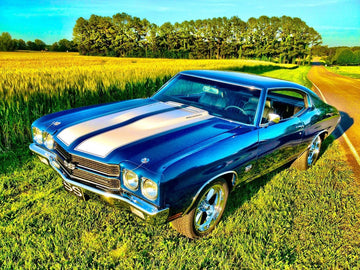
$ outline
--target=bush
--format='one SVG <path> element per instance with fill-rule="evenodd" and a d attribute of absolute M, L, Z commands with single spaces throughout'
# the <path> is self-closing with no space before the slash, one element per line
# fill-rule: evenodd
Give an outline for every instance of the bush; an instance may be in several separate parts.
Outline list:
<path fill-rule="evenodd" d="M 360 50 L 356 50 L 355 52 L 354 50 L 355 62 L 356 64 L 360 64 Z"/>
<path fill-rule="evenodd" d="M 350 49 L 346 48 L 344 49 L 338 49 L 336 54 L 334 58 L 334 63 L 338 64 L 339 65 L 351 65 L 358 64 L 356 60 L 357 60 L 355 55 Z"/>

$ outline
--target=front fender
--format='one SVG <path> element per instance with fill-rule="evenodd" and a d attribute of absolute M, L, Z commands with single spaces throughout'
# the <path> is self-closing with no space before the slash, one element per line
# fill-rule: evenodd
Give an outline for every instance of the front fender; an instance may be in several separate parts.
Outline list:
<path fill-rule="evenodd" d="M 229 137 L 194 152 L 176 161 L 165 169 L 163 173 L 165 179 L 162 185 L 163 193 L 165 204 L 170 206 L 170 216 L 181 212 L 184 214 L 189 210 L 196 199 L 197 195 L 206 186 L 212 181 L 220 177 L 225 175 L 230 184 L 234 184 L 238 170 L 248 163 L 256 159 L 257 155 L 258 135 L 258 131 L 255 129 L 243 135 L 233 135 Z"/>

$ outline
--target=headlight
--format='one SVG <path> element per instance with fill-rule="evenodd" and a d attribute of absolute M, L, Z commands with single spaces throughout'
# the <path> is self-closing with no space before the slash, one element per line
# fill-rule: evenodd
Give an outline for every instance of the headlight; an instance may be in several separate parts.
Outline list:
<path fill-rule="evenodd" d="M 151 200 L 155 200 L 157 198 L 158 194 L 158 188 L 157 184 L 153 181 L 149 179 L 143 177 L 142 180 L 141 190 L 143 195 L 147 198 Z"/>
<path fill-rule="evenodd" d="M 123 175 L 122 177 L 124 185 L 131 190 L 135 191 L 136 190 L 138 189 L 139 183 L 139 179 L 137 175 L 137 174 L 130 170 L 125 170 L 123 171 Z"/>
<path fill-rule="evenodd" d="M 52 148 L 53 150 L 54 145 L 54 141 L 52 136 L 49 133 L 45 132 L 43 134 L 43 138 L 44 144 L 47 148 L 51 150 Z"/>
<path fill-rule="evenodd" d="M 43 142 L 43 136 L 42 132 L 39 128 L 35 127 L 32 128 L 33 137 L 34 141 L 38 143 L 38 144 L 42 144 Z"/>

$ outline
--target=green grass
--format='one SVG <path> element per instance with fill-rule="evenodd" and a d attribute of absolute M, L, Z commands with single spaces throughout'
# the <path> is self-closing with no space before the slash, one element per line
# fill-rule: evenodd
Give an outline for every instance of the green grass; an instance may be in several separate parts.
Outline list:
<path fill-rule="evenodd" d="M 194 241 L 180 235 L 168 225 L 154 226 L 146 224 L 129 213 L 109 206 L 99 201 L 84 202 L 67 193 L 62 187 L 61 180 L 54 171 L 32 157 L 24 158 L 10 170 L 0 176 L 0 265 L 2 269 L 11 269 L 24 268 L 28 269 L 67 268 L 168 269 L 235 269 L 244 268 L 248 269 L 319 268 L 360 268 L 360 262 L 360 195 L 337 143 L 329 140 L 327 148 L 316 165 L 306 172 L 284 168 L 236 189 L 231 195 L 223 219 L 213 233 L 205 239 Z"/>
<path fill-rule="evenodd" d="M 334 66 L 330 67 L 326 67 L 329 71 L 345 76 L 350 77 L 356 79 L 360 79 L 360 66 Z"/>
<path fill-rule="evenodd" d="M 262 73 L 261 75 L 262 75 L 270 77 L 277 78 L 290 81 L 295 82 L 311 89 L 312 85 L 310 81 L 307 78 L 307 74 L 309 71 L 311 67 L 309 66 L 299 66 L 298 68 L 294 69 L 279 69 Z"/>
<path fill-rule="evenodd" d="M 231 195 L 223 218 L 214 232 L 207 237 L 196 241 L 190 240 L 180 235 L 167 224 L 158 227 L 146 224 L 128 212 L 111 207 L 99 201 L 91 200 L 87 202 L 80 201 L 63 189 L 60 177 L 50 168 L 39 162 L 37 158 L 30 155 L 26 143 L 21 147 L 0 154 L 0 269 L 7 269 L 95 269 L 99 268 L 136 269 L 291 269 L 318 268 L 322 269 L 345 268 L 360 268 L 360 193 L 338 144 L 329 137 L 324 145 L 322 156 L 314 167 L 304 172 L 288 168 L 283 168 L 236 189 Z M 292 70 L 276 70 L 264 74 L 295 81 L 307 85 L 306 75 L 308 67 L 302 67 Z M 133 84 L 123 97 L 130 98 L 137 94 L 135 90 L 143 85 Z"/>

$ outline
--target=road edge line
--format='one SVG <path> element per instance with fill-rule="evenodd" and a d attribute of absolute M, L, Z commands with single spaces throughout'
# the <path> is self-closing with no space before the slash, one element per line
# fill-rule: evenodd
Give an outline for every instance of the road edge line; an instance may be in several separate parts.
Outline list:
<path fill-rule="evenodd" d="M 348 137 L 345 132 L 342 128 L 340 124 L 339 125 L 339 129 L 342 134 L 342 135 L 344 138 L 344 139 L 358 164 L 360 167 L 360 157 L 355 148 Z M 313 82 L 308 78 L 311 83 L 313 84 L 320 94 L 322 98 L 325 102 L 327 102 L 325 97 L 319 87 Z"/>

